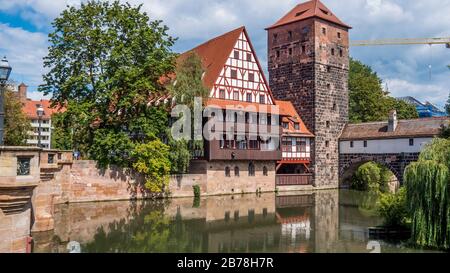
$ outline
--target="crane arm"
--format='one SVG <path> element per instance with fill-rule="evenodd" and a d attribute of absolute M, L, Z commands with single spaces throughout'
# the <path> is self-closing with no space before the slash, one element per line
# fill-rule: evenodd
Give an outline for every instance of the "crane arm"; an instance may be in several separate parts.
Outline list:
<path fill-rule="evenodd" d="M 351 41 L 350 45 L 353 46 L 365 46 L 388 45 L 405 45 L 426 44 L 430 44 L 428 45 L 437 44 L 445 44 L 449 49 L 450 47 L 450 37 L 446 37 L 442 38 L 419 38 L 413 39 L 415 38 L 407 39 L 391 39 L 369 40 L 361 40 Z"/>

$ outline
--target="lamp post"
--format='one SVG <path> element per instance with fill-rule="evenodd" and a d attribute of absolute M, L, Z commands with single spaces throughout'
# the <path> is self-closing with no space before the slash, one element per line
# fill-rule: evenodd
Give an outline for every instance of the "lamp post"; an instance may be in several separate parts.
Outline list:
<path fill-rule="evenodd" d="M 0 64 L 0 145 L 4 144 L 3 140 L 4 130 L 4 119 L 5 115 L 4 110 L 4 92 L 6 84 L 12 69 L 7 60 L 5 56 L 1 61 Z"/>
<path fill-rule="evenodd" d="M 42 118 L 44 114 L 44 110 L 42 106 L 43 105 L 39 105 L 38 109 L 37 107 L 38 125 L 38 147 L 40 148 L 42 147 L 41 142 L 41 126 Z"/>

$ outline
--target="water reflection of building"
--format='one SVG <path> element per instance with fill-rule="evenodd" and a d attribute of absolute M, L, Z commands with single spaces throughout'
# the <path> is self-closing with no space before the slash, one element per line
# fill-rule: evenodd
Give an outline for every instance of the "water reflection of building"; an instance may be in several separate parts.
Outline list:
<path fill-rule="evenodd" d="M 120 202 L 75 204 L 59 206 L 56 210 L 54 233 L 36 237 L 35 252 L 66 252 L 69 241 L 79 241 L 84 251 L 104 252 L 125 250 L 135 252 L 210 252 L 214 253 L 227 252 L 293 252 L 297 253 L 314 252 L 327 252 L 333 246 L 332 242 L 338 239 L 338 191 L 325 191 L 312 194 L 277 196 L 275 194 L 223 196 L 203 198 L 199 203 L 190 198 L 175 199 L 168 201 L 141 203 Z M 145 242 L 161 240 L 154 249 Z M 131 243 L 137 238 L 144 238 L 142 242 Z"/>

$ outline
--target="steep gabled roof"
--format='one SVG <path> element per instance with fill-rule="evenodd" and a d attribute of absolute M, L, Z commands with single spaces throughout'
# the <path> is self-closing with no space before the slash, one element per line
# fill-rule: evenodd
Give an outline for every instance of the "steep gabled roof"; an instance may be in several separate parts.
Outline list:
<path fill-rule="evenodd" d="M 219 75 L 232 51 L 240 35 L 245 29 L 243 26 L 238 28 L 208 41 L 180 55 L 177 62 L 183 61 L 190 53 L 195 52 L 201 59 L 203 67 L 205 70 L 205 74 L 203 77 L 203 81 L 205 86 L 210 89 L 212 88 Z"/>
<path fill-rule="evenodd" d="M 321 1 L 317 0 L 314 0 L 306 2 L 300 4 L 295 7 L 288 13 L 274 24 L 266 29 L 271 29 L 280 26 L 303 20 L 310 18 L 319 18 L 350 29 L 351 27 L 344 23 L 331 12 Z"/>
<path fill-rule="evenodd" d="M 50 100 L 41 100 L 37 101 L 31 100 L 26 100 L 24 103 L 22 110 L 26 115 L 29 119 L 38 119 L 37 113 L 37 109 L 40 104 L 43 107 L 44 111 L 44 115 L 41 119 L 46 120 L 51 119 L 51 118 L 53 114 L 65 112 L 66 109 L 64 107 L 54 106 L 56 107 L 51 107 L 51 103 L 52 104 Z"/>

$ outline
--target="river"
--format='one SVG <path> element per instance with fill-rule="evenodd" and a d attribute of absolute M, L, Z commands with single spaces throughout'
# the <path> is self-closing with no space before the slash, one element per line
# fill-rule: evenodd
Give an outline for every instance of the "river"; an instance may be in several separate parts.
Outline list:
<path fill-rule="evenodd" d="M 388 252 L 416 252 L 421 251 L 406 247 L 404 242 L 389 242 L 381 240 L 370 240 L 367 228 L 382 224 L 382 220 L 372 212 L 375 200 L 369 193 L 344 190 L 331 190 L 306 193 L 291 193 L 287 195 L 267 194 L 255 194 L 228 196 L 206 197 L 196 200 L 192 198 L 135 202 L 123 201 L 58 205 L 54 208 L 55 222 L 55 231 L 33 234 L 34 243 L 33 252 L 68 252 L 105 253 L 115 252 L 148 253 L 181 253 L 185 252 L 220 253 L 248 252 L 253 253 L 346 253 L 368 253 L 373 251 Z"/>

